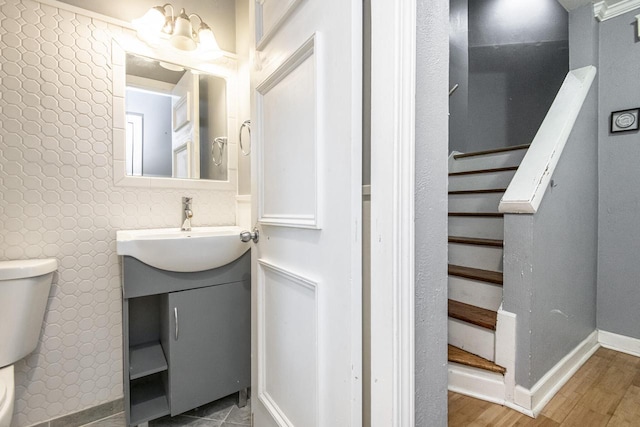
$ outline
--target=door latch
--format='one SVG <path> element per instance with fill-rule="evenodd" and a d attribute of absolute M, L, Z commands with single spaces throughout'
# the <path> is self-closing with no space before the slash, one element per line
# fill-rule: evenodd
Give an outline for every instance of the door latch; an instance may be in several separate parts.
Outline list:
<path fill-rule="evenodd" d="M 252 239 L 254 243 L 258 243 L 259 239 L 259 231 L 257 227 L 254 227 L 252 231 L 252 232 L 245 230 L 240 233 L 240 238 L 242 242 L 248 242 Z"/>

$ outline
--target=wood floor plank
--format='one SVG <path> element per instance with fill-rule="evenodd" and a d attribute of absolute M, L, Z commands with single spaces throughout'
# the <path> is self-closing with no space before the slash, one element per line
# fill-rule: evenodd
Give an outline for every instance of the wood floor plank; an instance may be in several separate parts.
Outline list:
<path fill-rule="evenodd" d="M 508 408 L 493 404 L 484 405 L 471 397 L 450 393 L 449 426 L 534 426 L 557 427 L 579 427 L 604 426 L 611 427 L 640 426 L 640 386 L 635 384 L 640 374 L 640 358 L 613 351 L 608 349 L 600 348 L 558 392 L 535 420 Z M 456 414 L 457 408 L 465 408 L 464 416 L 460 417 Z"/>
<path fill-rule="evenodd" d="M 504 424 L 509 425 L 518 420 L 521 414 L 513 414 L 507 407 L 496 405 L 492 405 L 480 414 L 478 418 L 474 419 L 471 425 L 480 427 L 481 426 L 496 426 L 501 423 Z"/>
<path fill-rule="evenodd" d="M 626 353 L 617 352 L 614 359 L 616 364 L 621 364 L 630 367 L 634 369 L 640 367 L 640 358 L 631 355 Z"/>
<path fill-rule="evenodd" d="M 559 391 L 554 398 L 548 403 L 540 414 L 558 423 L 562 423 L 578 402 L 582 395 L 573 392 L 566 394 Z"/>
<path fill-rule="evenodd" d="M 638 426 L 640 423 L 640 387 L 631 385 L 627 390 L 621 401 L 610 420 L 608 426 L 614 427 L 623 426 Z"/>
<path fill-rule="evenodd" d="M 587 407 L 580 407 L 573 408 L 573 410 L 561 425 L 563 427 L 606 427 L 610 420 L 611 416 L 600 414 Z"/>
<path fill-rule="evenodd" d="M 604 373 L 610 362 L 607 358 L 600 357 L 600 348 L 575 374 L 571 381 L 570 381 L 561 388 L 560 392 L 567 395 L 574 394 L 582 397 Z"/>
<path fill-rule="evenodd" d="M 591 389 L 581 398 L 568 415 L 565 421 L 571 419 L 573 412 L 578 414 L 588 410 L 592 411 L 610 418 L 621 401 L 624 394 L 622 393 L 614 393 L 604 390 L 597 385 Z"/>
<path fill-rule="evenodd" d="M 632 385 L 638 387 L 640 387 L 640 369 L 636 375 L 635 375 L 633 380 L 632 381 Z"/>

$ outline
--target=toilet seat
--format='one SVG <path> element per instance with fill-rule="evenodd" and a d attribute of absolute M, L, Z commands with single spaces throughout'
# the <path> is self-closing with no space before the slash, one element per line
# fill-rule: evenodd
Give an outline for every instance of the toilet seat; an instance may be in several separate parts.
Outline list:
<path fill-rule="evenodd" d="M 14 369 L 13 364 L 0 369 L 0 427 L 8 427 L 10 426 L 13 413 L 14 399 Z"/>
<path fill-rule="evenodd" d="M 7 387 L 1 377 L 0 380 L 0 409 L 3 406 L 7 393 L 6 391 Z"/>

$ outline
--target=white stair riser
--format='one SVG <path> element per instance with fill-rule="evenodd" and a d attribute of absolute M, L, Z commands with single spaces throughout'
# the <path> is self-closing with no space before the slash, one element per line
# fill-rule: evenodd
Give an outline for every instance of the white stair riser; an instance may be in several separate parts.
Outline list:
<path fill-rule="evenodd" d="M 449 230 L 448 231 L 449 235 L 454 236 L 495 239 L 502 240 L 504 236 L 504 223 L 502 217 L 449 217 L 448 226 Z"/>
<path fill-rule="evenodd" d="M 503 249 L 499 247 L 484 246 L 449 243 L 448 248 L 449 253 L 448 258 L 450 264 L 476 268 L 492 271 L 503 271 Z"/>
<path fill-rule="evenodd" d="M 458 172 L 482 169 L 498 168 L 503 167 L 519 166 L 527 150 L 524 149 L 505 152 L 469 157 L 458 159 L 453 161 L 449 172 Z"/>
<path fill-rule="evenodd" d="M 489 360 L 494 361 L 495 357 L 495 335 L 494 331 L 452 318 L 448 318 L 448 343 Z"/>
<path fill-rule="evenodd" d="M 449 195 L 449 212 L 498 212 L 498 207 L 503 194 L 504 193 L 481 193 L 479 194 L 457 194 Z"/>
<path fill-rule="evenodd" d="M 449 275 L 448 278 L 448 298 L 454 300 L 494 311 L 497 311 L 502 301 L 502 286 L 496 284 Z"/>
<path fill-rule="evenodd" d="M 495 172 L 475 174 L 452 176 L 449 177 L 449 191 L 474 190 L 488 189 L 503 188 L 507 188 L 515 173 L 515 171 L 503 171 L 499 172 Z"/>

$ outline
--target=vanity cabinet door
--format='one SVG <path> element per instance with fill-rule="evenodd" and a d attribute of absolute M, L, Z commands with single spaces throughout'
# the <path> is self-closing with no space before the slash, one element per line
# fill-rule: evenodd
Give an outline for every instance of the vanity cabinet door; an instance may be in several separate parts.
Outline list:
<path fill-rule="evenodd" d="M 245 281 L 213 286 L 168 294 L 167 306 L 169 322 L 163 338 L 168 347 L 169 381 L 169 393 L 171 414 L 176 415 L 250 386 L 250 281 Z"/>

